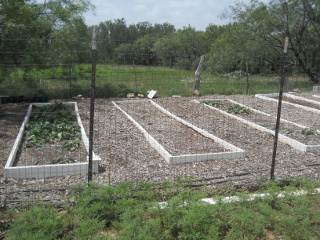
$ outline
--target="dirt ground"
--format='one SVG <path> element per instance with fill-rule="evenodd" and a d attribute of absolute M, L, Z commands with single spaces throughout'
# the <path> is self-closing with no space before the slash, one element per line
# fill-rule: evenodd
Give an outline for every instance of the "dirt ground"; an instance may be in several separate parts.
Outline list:
<path fill-rule="evenodd" d="M 141 181 L 150 182 L 160 182 L 164 180 L 173 180 L 178 177 L 189 177 L 200 179 L 199 183 L 216 184 L 224 182 L 238 186 L 254 184 L 258 181 L 269 177 L 273 148 L 273 135 L 256 129 L 192 101 L 195 98 L 171 97 L 169 98 L 154 98 L 155 102 L 177 116 L 239 148 L 245 150 L 245 158 L 231 159 L 221 159 L 202 162 L 169 165 L 161 156 L 157 150 L 152 147 L 138 128 L 112 103 L 112 99 L 96 99 L 95 106 L 94 135 L 94 152 L 101 157 L 100 172 L 93 175 L 93 180 L 102 184 L 113 184 L 124 181 L 137 182 Z M 1 164 L 0 175 L 0 182 L 1 200 L 8 199 L 12 201 L 18 201 L 22 199 L 47 199 L 53 201 L 68 193 L 70 186 L 88 181 L 86 175 L 50 178 L 37 180 L 33 179 L 24 180 L 4 179 L 4 172 L 3 168 L 7 160 L 16 137 L 29 105 L 21 102 L 21 104 L 0 104 L 0 160 Z M 132 116 L 142 126 L 165 147 L 172 155 L 218 152 L 223 152 L 227 150 L 199 134 L 169 118 L 155 108 L 147 101 L 123 106 Z M 275 177 L 280 178 L 300 176 L 319 179 L 320 161 L 320 151 L 310 152 L 302 152 L 295 149 L 286 144 L 279 142 L 278 146 Z M 284 104 L 282 111 L 282 118 L 315 129 L 320 129 L 319 114 Z M 266 101 L 250 96 L 239 95 L 231 96 L 213 96 L 201 97 L 215 99 L 231 99 L 276 117 L 277 103 Z M 79 110 L 83 124 L 88 135 L 90 99 L 77 99 Z M 300 96 L 318 101 L 311 93 L 301 93 Z M 47 153 L 43 152 L 41 156 L 45 157 Z"/>

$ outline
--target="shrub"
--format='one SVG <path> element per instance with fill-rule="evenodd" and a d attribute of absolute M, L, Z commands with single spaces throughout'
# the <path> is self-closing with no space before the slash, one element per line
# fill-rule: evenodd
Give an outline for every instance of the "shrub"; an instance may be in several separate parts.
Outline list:
<path fill-rule="evenodd" d="M 13 222 L 11 228 L 7 232 L 6 239 L 11 240 L 17 240 L 15 239 L 24 240 L 37 240 L 41 239 L 52 240 L 58 239 L 59 236 L 62 232 L 62 228 L 63 224 L 59 218 L 56 210 L 53 206 L 49 205 L 43 205 L 39 204 L 32 207 Z"/>

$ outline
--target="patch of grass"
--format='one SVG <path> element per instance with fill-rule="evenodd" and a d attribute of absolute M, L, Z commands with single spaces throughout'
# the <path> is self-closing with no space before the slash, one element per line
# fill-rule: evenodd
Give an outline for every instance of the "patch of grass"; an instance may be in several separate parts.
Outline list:
<path fill-rule="evenodd" d="M 190 71 L 165 67 L 126 66 L 106 65 L 97 65 L 96 82 L 97 97 L 122 97 L 127 90 L 131 92 L 144 93 L 152 89 L 158 91 L 158 96 L 170 96 L 175 95 L 188 96 L 192 96 L 193 92 L 194 71 Z M 44 95 L 51 98 L 69 98 L 80 94 L 88 98 L 91 85 L 91 65 L 72 65 L 70 71 L 68 66 L 57 66 L 44 69 L 40 71 L 33 69 L 26 72 L 22 69 L 17 68 L 4 80 L 0 83 L 1 95 L 22 95 L 27 96 Z M 213 73 L 204 70 L 201 74 L 200 92 L 204 95 L 221 94 L 221 95 L 246 94 L 247 84 L 247 79 L 241 74 L 236 74 L 237 78 L 231 77 L 226 77 Z M 276 76 L 250 75 L 249 80 L 249 94 L 279 92 L 279 78 Z M 290 77 L 287 84 L 288 91 L 298 87 L 303 91 L 311 91 L 314 84 L 306 78 L 296 78 Z"/>
<path fill-rule="evenodd" d="M 145 183 L 136 184 L 130 183 L 123 183 L 113 186 L 104 186 L 93 183 L 74 186 L 71 197 L 75 200 L 67 204 L 59 212 L 48 205 L 34 205 L 26 212 L 9 220 L 7 229 L 6 239 L 136 239 L 266 239 L 271 238 L 278 239 L 319 239 L 320 235 L 319 229 L 320 225 L 319 213 L 320 205 L 320 194 L 312 194 L 312 188 L 319 187 L 319 182 L 306 179 L 271 181 L 261 181 L 259 187 L 260 191 L 270 193 L 269 197 L 257 199 L 253 201 L 243 201 L 231 203 L 225 203 L 219 202 L 215 205 L 208 205 L 198 202 L 200 198 L 208 196 L 208 192 L 192 189 L 192 181 L 178 179 L 174 182 L 165 182 L 161 185 Z M 277 198 L 280 191 L 294 190 L 302 188 L 309 190 L 310 194 L 302 196 L 296 196 L 288 194 L 285 198 Z M 245 189 L 237 194 L 245 199 L 247 193 Z M 166 199 L 166 205 L 158 203 Z M 11 210 L 10 215 L 14 215 Z"/>

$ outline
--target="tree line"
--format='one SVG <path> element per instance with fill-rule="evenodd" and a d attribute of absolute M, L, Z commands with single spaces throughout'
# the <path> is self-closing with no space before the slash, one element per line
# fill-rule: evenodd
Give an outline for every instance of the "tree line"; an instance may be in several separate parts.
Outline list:
<path fill-rule="evenodd" d="M 102 64 L 134 64 L 138 65 L 180 67 L 186 69 L 195 69 L 202 55 L 206 56 L 206 69 L 213 72 L 226 73 L 241 70 L 248 70 L 250 74 L 265 74 L 277 72 L 282 61 L 282 54 L 285 37 L 289 37 L 288 58 L 288 64 L 295 73 L 307 74 L 312 82 L 320 83 L 319 57 L 320 29 L 320 0 L 273 0 L 267 3 L 256 0 L 238 2 L 223 16 L 229 20 L 229 24 L 218 26 L 210 23 L 204 32 L 189 26 L 177 30 L 171 23 L 153 24 L 147 21 L 135 24 L 127 25 L 125 19 L 108 20 L 97 24 L 98 32 L 98 62 Z M 7 71 L 8 66 L 23 67 L 27 69 L 42 68 L 58 64 L 67 64 L 90 63 L 91 59 L 90 49 L 92 26 L 86 26 L 82 14 L 94 7 L 89 0 L 49 0 L 39 3 L 32 0 L 0 0 L 0 63 L 2 75 Z"/>

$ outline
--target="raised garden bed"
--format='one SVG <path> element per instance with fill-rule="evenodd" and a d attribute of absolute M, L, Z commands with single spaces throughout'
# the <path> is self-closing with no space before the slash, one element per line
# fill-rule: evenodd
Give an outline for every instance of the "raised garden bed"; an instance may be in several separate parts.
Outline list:
<path fill-rule="evenodd" d="M 203 99 L 200 101 L 195 99 L 195 102 L 204 104 L 208 107 L 225 115 L 242 122 L 261 131 L 270 133 L 274 135 L 275 126 L 276 118 L 270 115 L 239 103 L 229 99 Z M 298 124 L 289 121 L 281 118 L 279 140 L 284 143 L 288 144 L 294 148 L 301 151 L 307 152 L 311 152 L 316 151 L 320 149 L 320 131 L 313 129 L 309 129 L 308 127 Z"/>
<path fill-rule="evenodd" d="M 66 107 L 69 111 L 58 111 L 59 116 L 55 115 L 51 116 L 49 112 L 40 112 L 36 113 L 36 109 L 40 107 L 44 109 L 49 106 L 56 106 L 51 103 L 32 103 L 29 107 L 25 118 L 20 129 L 4 169 L 6 178 L 26 179 L 30 178 L 34 178 L 38 179 L 52 177 L 73 175 L 87 173 L 88 169 L 88 153 L 89 145 L 87 137 L 83 127 L 76 102 L 66 102 L 61 104 Z M 101 158 L 93 153 L 93 172 L 98 172 L 98 164 Z M 69 116 L 69 121 L 56 122 L 51 125 L 51 120 L 57 119 L 60 115 Z M 76 139 L 72 138 L 73 134 Z M 74 119 L 71 118 L 74 114 Z"/>
<path fill-rule="evenodd" d="M 293 95 L 292 94 L 284 93 L 283 96 L 283 103 L 299 108 L 303 109 L 307 111 L 315 113 L 320 114 L 320 102 Z M 278 102 L 279 94 L 277 93 L 274 93 L 270 94 L 256 94 L 255 96 L 258 98 L 269 101 Z"/>
<path fill-rule="evenodd" d="M 149 142 L 161 155 L 169 164 L 173 164 L 204 161 L 218 159 L 224 159 L 243 158 L 245 155 L 243 150 L 205 131 L 174 115 L 151 100 L 132 100 L 130 101 L 121 101 L 113 102 L 113 104 L 127 116 L 140 130 Z"/>

